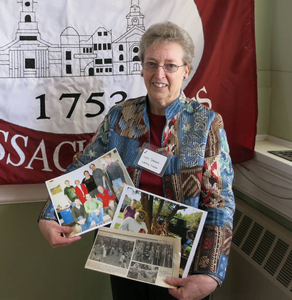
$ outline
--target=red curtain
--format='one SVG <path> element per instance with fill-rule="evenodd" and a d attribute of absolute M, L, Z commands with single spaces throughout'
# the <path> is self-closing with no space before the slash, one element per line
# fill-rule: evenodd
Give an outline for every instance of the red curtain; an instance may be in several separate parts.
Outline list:
<path fill-rule="evenodd" d="M 240 163 L 253 158 L 253 152 L 255 141 L 257 116 L 258 112 L 257 107 L 257 85 L 256 64 L 255 41 L 254 14 L 254 0 L 207 0 L 195 0 L 203 23 L 205 42 L 205 46 L 202 60 L 195 75 L 185 91 L 186 95 L 193 97 L 204 85 L 208 93 L 200 92 L 200 97 L 210 98 L 212 102 L 212 109 L 222 115 L 230 149 L 231 156 L 233 163 Z"/>

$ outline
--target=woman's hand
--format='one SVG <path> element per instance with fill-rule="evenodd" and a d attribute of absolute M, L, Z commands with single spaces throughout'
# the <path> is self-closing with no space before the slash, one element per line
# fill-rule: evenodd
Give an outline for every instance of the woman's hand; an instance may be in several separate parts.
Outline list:
<path fill-rule="evenodd" d="M 62 226 L 57 223 L 57 222 L 53 221 L 43 220 L 39 220 L 39 227 L 41 232 L 46 239 L 53 248 L 61 247 L 66 246 L 72 243 L 81 239 L 81 237 L 80 236 L 70 237 L 68 238 L 63 236 L 63 234 L 69 234 L 74 231 L 74 227 Z"/>
<path fill-rule="evenodd" d="M 177 286 L 177 289 L 170 288 L 169 293 L 174 297 L 180 300 L 198 300 L 202 299 L 210 294 L 215 290 L 217 286 L 217 282 L 212 278 L 206 275 L 203 275 L 192 275 L 185 278 L 181 278 L 167 277 L 166 280 L 167 283 L 173 286 Z"/>

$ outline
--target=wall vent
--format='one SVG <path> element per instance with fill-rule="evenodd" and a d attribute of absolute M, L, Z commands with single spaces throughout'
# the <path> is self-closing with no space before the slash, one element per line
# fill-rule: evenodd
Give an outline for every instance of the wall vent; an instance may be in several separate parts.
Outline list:
<path fill-rule="evenodd" d="M 292 264 L 292 251 L 290 251 L 290 253 L 286 261 L 283 266 L 283 267 L 279 273 L 278 277 L 277 275 L 277 280 L 286 287 L 288 287 L 292 280 L 292 272 L 291 268 Z M 291 289 L 290 291 L 292 291 Z"/>
<path fill-rule="evenodd" d="M 274 276 L 275 272 L 276 272 L 285 256 L 286 251 L 287 252 L 289 245 L 282 241 L 283 240 L 278 239 L 278 240 L 266 263 L 264 267 L 264 269 L 268 272 L 273 276 Z"/>
<path fill-rule="evenodd" d="M 292 233 L 267 217 L 254 209 L 239 199 L 237 199 L 237 206 L 234 218 L 234 224 L 233 247 L 263 274 L 290 297 L 292 297 Z"/>
<path fill-rule="evenodd" d="M 242 214 L 243 213 L 238 210 L 236 210 L 234 214 L 233 223 L 234 228 L 236 227 L 242 215 Z"/>
<path fill-rule="evenodd" d="M 256 249 L 252 258 L 255 261 L 260 265 L 262 264 L 266 257 L 268 253 L 272 246 L 275 239 L 275 235 L 270 232 L 267 230 L 266 230 L 262 239 L 260 243 Z"/>
<path fill-rule="evenodd" d="M 248 255 L 250 255 L 254 248 L 262 233 L 264 229 L 262 226 L 257 223 L 255 223 L 252 228 L 249 235 L 248 236 L 242 247 L 242 250 Z"/>
<path fill-rule="evenodd" d="M 252 224 L 252 220 L 249 217 L 245 216 L 244 216 L 239 226 L 237 231 L 235 233 L 233 238 L 233 242 L 238 246 L 239 246 L 246 235 L 251 224 Z"/>

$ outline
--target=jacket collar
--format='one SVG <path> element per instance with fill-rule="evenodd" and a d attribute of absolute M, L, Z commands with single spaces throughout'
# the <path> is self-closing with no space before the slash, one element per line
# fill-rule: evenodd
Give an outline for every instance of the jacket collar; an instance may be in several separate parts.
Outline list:
<path fill-rule="evenodd" d="M 179 96 L 172 104 L 167 107 L 165 113 L 167 121 L 168 120 L 172 119 L 181 109 L 183 106 L 182 99 L 186 97 L 182 91 L 181 92 Z"/>
<path fill-rule="evenodd" d="M 185 97 L 185 95 L 182 90 L 181 92 L 177 99 L 166 108 L 165 114 L 166 120 L 170 120 L 171 119 L 180 111 L 183 106 L 182 99 L 186 98 Z M 148 101 L 148 97 L 147 95 L 140 100 L 145 100 L 144 116 L 148 116 L 147 109 Z M 148 120 L 148 117 L 147 118 Z"/>

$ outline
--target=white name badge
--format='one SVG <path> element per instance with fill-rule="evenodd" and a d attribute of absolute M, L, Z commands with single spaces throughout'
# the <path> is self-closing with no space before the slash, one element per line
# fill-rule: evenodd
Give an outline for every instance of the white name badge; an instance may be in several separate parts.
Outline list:
<path fill-rule="evenodd" d="M 138 165 L 139 166 L 152 172 L 158 175 L 162 173 L 162 171 L 166 164 L 168 160 L 168 158 L 167 157 L 156 152 L 152 151 L 148 149 L 144 149 L 137 163 Z"/>

